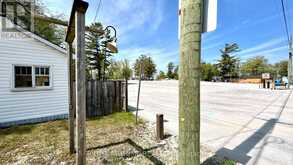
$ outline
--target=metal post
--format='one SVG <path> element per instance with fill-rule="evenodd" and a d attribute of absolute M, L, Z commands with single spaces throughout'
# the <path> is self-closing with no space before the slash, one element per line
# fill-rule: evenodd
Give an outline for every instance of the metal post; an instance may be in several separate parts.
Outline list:
<path fill-rule="evenodd" d="M 85 45 L 85 12 L 82 10 L 78 8 L 75 14 L 75 25 L 76 47 L 76 114 L 76 125 L 77 147 L 77 161 L 76 161 L 78 165 L 85 165 L 86 163 L 86 146 L 85 131 L 86 109 L 86 66 Z"/>
<path fill-rule="evenodd" d="M 143 65 L 141 61 L 140 67 L 140 71 L 139 84 L 138 90 L 137 101 L 136 116 L 136 125 L 138 122 L 138 116 L 139 104 L 140 94 L 141 82 L 143 71 Z"/>
<path fill-rule="evenodd" d="M 293 52 L 292 48 L 293 50 L 292 45 L 293 40 L 292 42 L 292 36 L 290 37 L 289 46 L 289 53 L 288 68 L 288 88 L 289 86 L 289 89 L 292 84 L 292 80 L 293 82 L 292 77 L 292 68 L 293 70 L 292 66 L 293 68 L 292 63 L 292 52 Z"/>
<path fill-rule="evenodd" d="M 178 165 L 200 165 L 200 81 L 201 69 L 200 71 L 201 63 L 201 42 L 202 22 L 203 0 L 182 0 L 181 7 L 181 18 L 180 27 L 181 31 L 180 40 L 180 55 L 179 78 L 179 156 Z"/>
<path fill-rule="evenodd" d="M 125 83 L 125 112 L 128 112 L 128 78 L 126 78 Z"/>

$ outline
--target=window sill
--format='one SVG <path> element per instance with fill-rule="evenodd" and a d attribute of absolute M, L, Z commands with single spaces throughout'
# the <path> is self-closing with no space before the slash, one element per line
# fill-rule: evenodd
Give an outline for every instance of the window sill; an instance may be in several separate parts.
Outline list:
<path fill-rule="evenodd" d="M 12 88 L 11 91 L 14 92 L 18 92 L 33 91 L 42 91 L 53 90 L 53 87 L 38 87 L 36 88 Z"/>

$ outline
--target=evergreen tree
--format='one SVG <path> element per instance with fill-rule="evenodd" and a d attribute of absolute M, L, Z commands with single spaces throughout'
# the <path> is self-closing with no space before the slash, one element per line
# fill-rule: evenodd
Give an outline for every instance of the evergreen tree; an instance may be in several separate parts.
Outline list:
<path fill-rule="evenodd" d="M 167 66 L 167 76 L 169 79 L 173 79 L 174 77 L 174 69 L 175 67 L 173 62 L 169 62 Z"/>
<path fill-rule="evenodd" d="M 239 46 L 235 43 L 231 44 L 226 44 L 224 48 L 220 50 L 221 54 L 221 58 L 218 62 L 217 67 L 219 68 L 220 76 L 221 76 L 225 79 L 229 78 L 230 79 L 237 76 L 237 64 L 239 63 L 239 59 L 232 55 L 235 53 L 240 51 Z"/>

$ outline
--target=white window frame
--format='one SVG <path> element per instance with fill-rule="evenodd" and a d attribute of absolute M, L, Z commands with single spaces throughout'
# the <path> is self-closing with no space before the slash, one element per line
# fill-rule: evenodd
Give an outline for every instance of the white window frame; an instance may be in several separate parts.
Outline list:
<path fill-rule="evenodd" d="M 17 91 L 15 92 L 22 91 L 29 91 L 46 90 L 52 90 L 53 88 L 53 73 L 52 69 L 53 67 L 49 65 L 38 65 L 20 64 L 13 64 L 12 67 L 11 85 L 11 91 Z M 15 67 L 17 66 L 22 67 L 32 67 L 32 87 L 28 87 L 16 88 L 15 85 Z M 49 68 L 49 86 L 38 86 L 34 85 L 36 84 L 35 68 L 37 67 L 45 67 Z"/>

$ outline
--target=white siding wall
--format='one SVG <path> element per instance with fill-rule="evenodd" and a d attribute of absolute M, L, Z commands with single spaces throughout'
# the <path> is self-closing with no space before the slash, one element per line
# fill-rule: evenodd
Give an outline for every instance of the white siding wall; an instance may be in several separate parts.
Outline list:
<path fill-rule="evenodd" d="M 35 119 L 59 115 L 63 115 L 68 113 L 68 93 L 67 60 L 66 56 L 59 51 L 44 44 L 34 39 L 30 38 L 31 39 L 19 40 L 12 40 L 0 39 L 0 127 L 2 122 L 3 123 Z M 12 78 L 13 64 L 44 65 L 48 65 L 51 67 L 53 88 L 51 90 L 35 91 L 11 91 L 12 87 Z"/>

